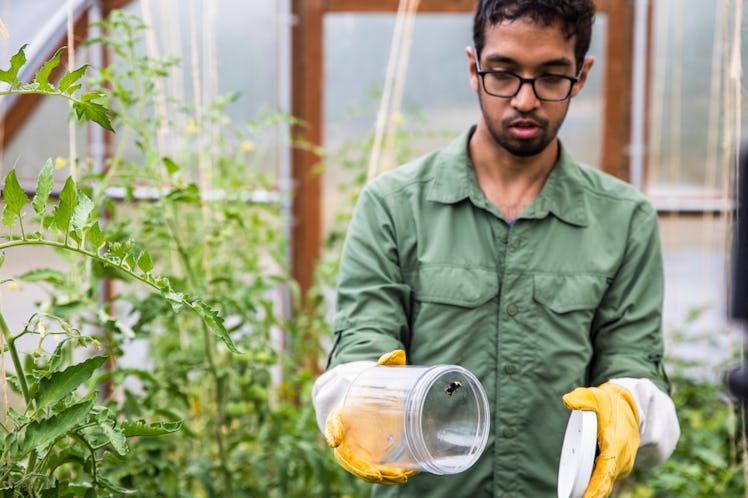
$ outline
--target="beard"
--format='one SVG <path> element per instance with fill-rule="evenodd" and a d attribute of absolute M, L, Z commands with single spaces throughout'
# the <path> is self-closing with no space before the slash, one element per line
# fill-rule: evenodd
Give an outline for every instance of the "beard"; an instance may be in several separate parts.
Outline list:
<path fill-rule="evenodd" d="M 519 157 L 531 157 L 539 154 L 551 144 L 556 137 L 565 117 L 568 106 L 559 120 L 553 123 L 546 119 L 541 118 L 531 113 L 517 113 L 498 122 L 492 121 L 483 104 L 483 95 L 478 95 L 482 114 L 488 130 L 494 141 L 512 155 Z M 510 130 L 513 123 L 518 119 L 531 120 L 538 128 L 538 133 L 531 138 L 525 139 L 513 136 Z"/>

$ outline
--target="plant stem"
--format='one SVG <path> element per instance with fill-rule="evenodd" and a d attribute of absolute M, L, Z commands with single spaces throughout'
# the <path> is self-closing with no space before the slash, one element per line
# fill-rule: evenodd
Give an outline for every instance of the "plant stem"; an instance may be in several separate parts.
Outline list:
<path fill-rule="evenodd" d="M 214 346 L 211 333 L 203 321 L 202 327 L 205 355 L 208 366 L 208 370 L 213 379 L 215 387 L 216 420 L 215 435 L 219 454 L 220 466 L 224 481 L 224 493 L 229 496 L 233 495 L 232 478 L 228 464 L 228 460 L 222 428 L 224 424 L 225 416 L 223 412 L 223 395 L 224 383 L 216 365 L 214 354 Z M 172 239 L 177 245 L 177 252 L 193 289 L 200 287 L 200 281 L 197 277 L 189 253 L 181 242 L 175 216 L 170 219 L 166 218 L 165 223 L 172 233 Z"/>
<path fill-rule="evenodd" d="M 27 407 L 31 404 L 31 400 L 28 387 L 23 369 L 14 341 L 15 341 L 2 313 L 0 311 L 0 327 L 9 351 L 22 391 Z"/>
<path fill-rule="evenodd" d="M 87 448 L 91 456 L 91 469 L 90 473 L 93 480 L 97 485 L 99 483 L 96 456 L 96 451 L 90 444 L 82 435 L 75 431 L 67 433 L 72 437 L 77 440 Z"/>
<path fill-rule="evenodd" d="M 0 244 L 0 251 L 13 247 L 28 245 L 35 245 L 52 247 L 76 253 L 87 257 L 97 261 L 107 266 L 121 270 L 134 279 L 156 290 L 163 295 L 167 294 L 165 290 L 159 286 L 155 280 L 149 279 L 147 274 L 142 275 L 129 268 L 96 253 L 63 243 L 42 239 L 19 239 Z M 195 304 L 183 296 L 178 302 L 202 317 L 201 312 Z M 15 366 L 20 369 L 20 361 L 16 354 L 13 358 L 14 364 L 19 363 Z M 234 348 L 229 339 L 223 337 L 224 343 L 228 340 L 227 344 L 230 348 Z M 214 374 L 216 375 L 215 366 L 211 359 L 210 363 Z M 23 376 L 18 377 L 24 382 Z M 11 354 L 14 354 L 14 349 L 11 349 Z M 174 299 L 167 296 L 170 300 L 174 301 Z M 203 319 L 203 325 L 207 325 Z M 7 335 L 10 336 L 9 329 Z"/>
<path fill-rule="evenodd" d="M 153 288 L 160 290 L 157 285 L 149 280 L 145 277 L 102 256 L 97 253 L 88 251 L 84 249 L 60 242 L 43 239 L 19 239 L 0 244 L 0 251 L 8 248 L 27 245 L 37 245 L 57 248 L 80 254 L 87 257 L 100 262 L 104 265 L 119 269 L 127 273 L 131 277 Z"/>
<path fill-rule="evenodd" d="M 29 452 L 27 466 L 26 471 L 28 475 L 33 474 L 34 471 L 36 467 L 37 461 L 37 452 L 35 448 Z"/>
<path fill-rule="evenodd" d="M 55 91 L 41 90 L 37 88 L 33 89 L 20 89 L 15 88 L 7 90 L 0 91 L 0 96 L 9 95 L 36 95 L 55 96 L 62 97 L 72 102 L 80 103 L 80 101 L 72 96 L 65 93 L 59 91 Z"/>

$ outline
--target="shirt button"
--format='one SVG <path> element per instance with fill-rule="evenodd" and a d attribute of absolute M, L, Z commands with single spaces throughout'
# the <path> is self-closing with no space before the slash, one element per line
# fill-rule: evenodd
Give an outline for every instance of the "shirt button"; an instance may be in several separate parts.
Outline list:
<path fill-rule="evenodd" d="M 509 304 L 507 307 L 507 312 L 509 316 L 515 316 L 518 312 L 519 311 L 517 306 L 513 304 Z"/>
<path fill-rule="evenodd" d="M 508 240 L 508 234 L 506 233 L 504 233 L 499 236 L 500 243 L 501 242 L 505 244 L 506 244 Z"/>
<path fill-rule="evenodd" d="M 511 375 L 516 373 L 517 372 L 517 368 L 515 364 L 511 363 L 504 365 L 503 369 L 505 373 Z"/>
<path fill-rule="evenodd" d="M 512 428 L 508 427 L 507 427 L 502 430 L 502 436 L 505 438 L 512 438 L 514 435 L 514 431 Z"/>

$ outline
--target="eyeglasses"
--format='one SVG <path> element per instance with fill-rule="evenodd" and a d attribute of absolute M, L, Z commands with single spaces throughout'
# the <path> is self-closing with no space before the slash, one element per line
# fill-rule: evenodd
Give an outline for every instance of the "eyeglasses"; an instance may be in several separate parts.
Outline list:
<path fill-rule="evenodd" d="M 524 78 L 510 71 L 498 70 L 482 70 L 476 56 L 477 73 L 481 78 L 484 90 L 490 95 L 503 98 L 513 98 L 518 94 L 523 84 L 528 83 L 530 84 L 536 97 L 542 101 L 563 101 L 569 98 L 573 85 L 579 80 L 578 76 L 571 76 L 551 74 L 546 74 L 533 78 Z"/>

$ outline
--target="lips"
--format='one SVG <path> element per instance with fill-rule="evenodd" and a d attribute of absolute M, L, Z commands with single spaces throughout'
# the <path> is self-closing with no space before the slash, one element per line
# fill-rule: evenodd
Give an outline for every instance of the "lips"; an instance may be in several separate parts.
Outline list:
<path fill-rule="evenodd" d="M 540 132 L 541 124 L 533 120 L 523 119 L 513 121 L 509 124 L 509 128 L 512 133 L 519 138 L 531 138 Z"/>

